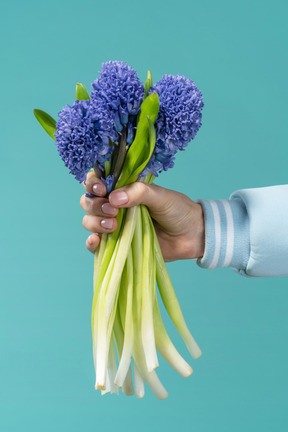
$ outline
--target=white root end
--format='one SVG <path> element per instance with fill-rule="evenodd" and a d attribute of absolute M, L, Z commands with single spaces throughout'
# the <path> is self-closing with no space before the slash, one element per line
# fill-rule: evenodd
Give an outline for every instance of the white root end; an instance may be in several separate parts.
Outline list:
<path fill-rule="evenodd" d="M 128 371 L 128 372 L 124 381 L 122 388 L 123 393 L 127 396 L 130 396 L 134 394 L 134 391 L 132 377 L 132 371 L 131 366 L 130 364 Z"/>
<path fill-rule="evenodd" d="M 134 377 L 135 393 L 136 397 L 140 399 L 144 397 L 145 393 L 144 381 L 135 362 L 134 363 Z"/>
<path fill-rule="evenodd" d="M 202 352 L 200 348 L 191 334 L 188 329 L 188 331 L 182 334 L 183 339 L 186 345 L 188 350 L 193 358 L 195 359 L 199 358 L 202 354 Z"/>

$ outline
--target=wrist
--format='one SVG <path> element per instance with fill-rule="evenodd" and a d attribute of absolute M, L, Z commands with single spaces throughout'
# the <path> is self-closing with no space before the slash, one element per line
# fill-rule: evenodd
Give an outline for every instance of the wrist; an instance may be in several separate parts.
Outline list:
<path fill-rule="evenodd" d="M 199 259 L 203 257 L 205 248 L 205 229 L 204 212 L 202 207 L 199 203 L 192 202 L 191 216 L 191 227 L 183 239 L 180 240 L 178 255 L 180 258 L 177 259 Z"/>
<path fill-rule="evenodd" d="M 203 257 L 205 248 L 205 226 L 204 213 L 202 205 L 197 203 L 193 203 L 195 204 L 195 225 L 194 240 L 195 238 L 194 245 L 194 249 L 193 258 L 199 258 Z"/>

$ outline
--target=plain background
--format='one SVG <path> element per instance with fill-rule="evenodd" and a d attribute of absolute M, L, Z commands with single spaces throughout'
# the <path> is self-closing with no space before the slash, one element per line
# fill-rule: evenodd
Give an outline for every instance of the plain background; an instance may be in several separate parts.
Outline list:
<path fill-rule="evenodd" d="M 81 224 L 83 213 L 78 203 L 84 189 L 68 173 L 58 155 L 54 144 L 37 123 L 32 111 L 36 106 L 55 116 L 66 103 L 73 103 L 75 83 L 81 81 L 89 88 L 105 60 L 126 60 L 144 81 L 148 67 L 156 82 L 165 73 L 179 73 L 193 79 L 204 95 L 203 126 L 187 151 L 178 155 L 174 170 L 162 174 L 156 183 L 183 192 L 192 198 L 227 199 L 232 192 L 242 188 L 286 184 L 288 176 L 287 79 L 288 74 L 287 37 L 288 4 L 286 0 L 198 1 L 191 0 L 138 2 L 132 1 L 12 1 L 1 5 L 1 93 L 1 219 L 0 354 L 0 429 L 4 431 L 78 431 L 102 430 L 111 431 L 182 431 L 217 432 L 288 431 L 287 395 L 288 379 L 288 289 L 287 278 L 251 279 L 239 276 L 230 269 L 203 270 L 192 261 L 174 262 L 168 267 L 188 324 L 203 351 L 202 359 L 191 362 L 195 373 L 185 381 L 161 360 L 159 374 L 169 392 L 168 400 L 158 402 L 148 388 L 144 400 L 112 395 L 102 396 L 95 391 L 90 327 L 93 257 L 85 249 L 86 232 Z M 166 323 L 174 341 L 187 360 L 189 355 L 167 318 Z"/>

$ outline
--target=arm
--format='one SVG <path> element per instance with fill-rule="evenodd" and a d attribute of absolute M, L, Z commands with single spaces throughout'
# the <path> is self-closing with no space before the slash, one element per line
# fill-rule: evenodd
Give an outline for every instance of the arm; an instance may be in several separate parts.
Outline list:
<path fill-rule="evenodd" d="M 229 200 L 199 200 L 195 202 L 183 194 L 154 185 L 146 185 L 142 183 L 135 183 L 112 192 L 107 200 L 105 185 L 90 172 L 85 187 L 88 193 L 95 194 L 95 198 L 88 198 L 83 195 L 80 202 L 83 209 L 88 213 L 83 219 L 83 226 L 94 233 L 113 232 L 117 226 L 116 216 L 120 207 L 129 207 L 140 204 L 144 204 L 149 208 L 165 261 L 197 258 L 198 265 L 204 268 L 231 267 L 241 275 L 252 277 L 288 276 L 288 185 L 268 187 L 264 188 L 239 190 L 233 193 Z M 94 253 L 100 241 L 100 236 L 93 234 L 88 237 L 86 244 L 87 249 Z"/>

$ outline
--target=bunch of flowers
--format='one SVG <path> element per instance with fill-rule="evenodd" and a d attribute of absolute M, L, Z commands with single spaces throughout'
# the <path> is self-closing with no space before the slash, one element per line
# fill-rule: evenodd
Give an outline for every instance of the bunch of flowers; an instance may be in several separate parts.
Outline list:
<path fill-rule="evenodd" d="M 202 95 L 192 80 L 179 75 L 165 75 L 153 86 L 150 70 L 144 85 L 139 79 L 136 72 L 124 62 L 110 61 L 102 64 L 100 75 L 92 84 L 93 89 L 90 96 L 83 84 L 76 84 L 76 99 L 72 106 L 66 105 L 58 114 L 58 123 L 44 111 L 33 110 L 37 119 L 49 135 L 55 140 L 59 155 L 66 166 L 79 182 L 85 181 L 87 173 L 92 169 L 106 184 L 108 195 L 112 190 L 137 181 L 152 183 L 159 173 L 173 167 L 177 150 L 183 150 L 196 135 L 201 125 L 203 104 Z M 95 388 L 105 392 L 117 393 L 120 386 L 126 395 L 136 394 L 139 398 L 144 397 L 144 380 L 159 399 L 167 398 L 168 393 L 161 383 L 155 371 L 158 366 L 157 350 L 170 365 L 185 378 L 192 373 L 192 368 L 180 355 L 169 338 L 161 317 L 156 286 L 167 312 L 183 339 L 192 357 L 197 359 L 202 353 L 187 327 L 165 265 L 151 218 L 147 208 L 141 205 L 126 209 L 121 209 L 117 215 L 118 227 L 113 233 L 102 235 L 100 244 L 95 253 L 94 267 L 92 317 L 93 352 L 96 377 Z M 117 367 L 115 345 L 119 361 Z"/>

